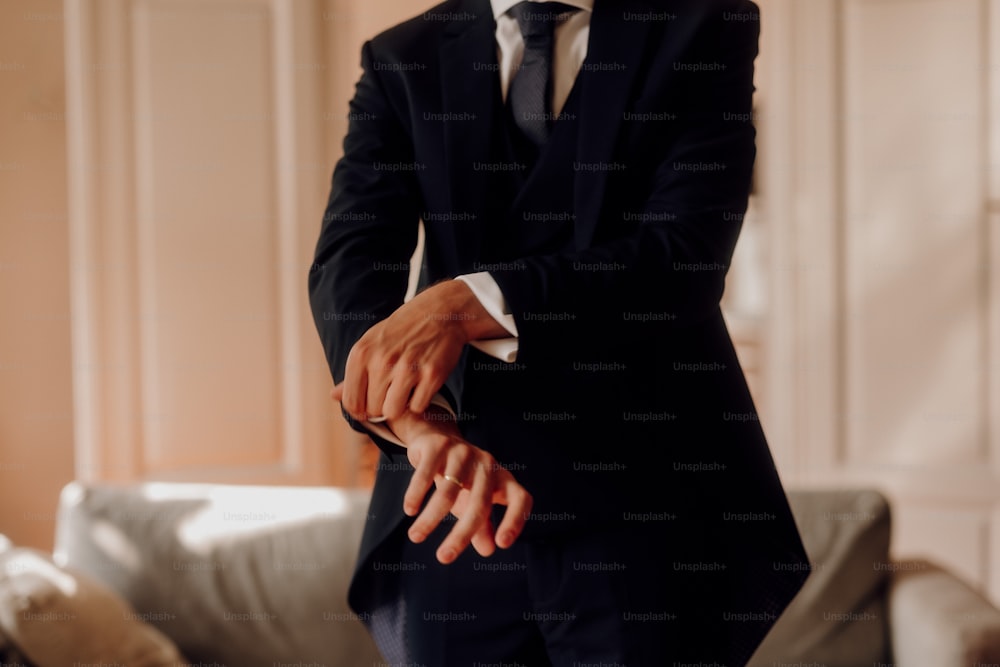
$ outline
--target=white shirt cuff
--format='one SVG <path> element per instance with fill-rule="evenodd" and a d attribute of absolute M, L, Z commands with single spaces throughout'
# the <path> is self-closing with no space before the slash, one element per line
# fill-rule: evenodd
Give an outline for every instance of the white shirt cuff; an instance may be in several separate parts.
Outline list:
<path fill-rule="evenodd" d="M 488 272 L 475 273 L 457 276 L 455 280 L 460 280 L 467 284 L 480 303 L 490 316 L 494 318 L 511 336 L 507 338 L 491 339 L 470 342 L 470 344 L 486 354 L 510 364 L 516 360 L 518 349 L 518 334 L 516 324 L 513 316 L 510 312 L 504 296 L 496 282 Z"/>
<path fill-rule="evenodd" d="M 515 363 L 517 356 L 519 347 L 517 338 L 512 338 L 494 339 L 475 341 L 471 341 L 469 344 L 484 353 L 506 363 Z"/>

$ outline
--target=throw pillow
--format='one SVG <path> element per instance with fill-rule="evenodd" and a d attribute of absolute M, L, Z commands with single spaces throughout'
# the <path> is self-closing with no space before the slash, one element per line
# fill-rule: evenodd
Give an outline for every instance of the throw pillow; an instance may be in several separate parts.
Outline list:
<path fill-rule="evenodd" d="M 0 633 L 8 638 L 32 663 L 48 667 L 74 667 L 83 664 L 123 664 L 132 667 L 183 667 L 186 663 L 168 638 L 141 619 L 130 605 L 107 588 L 84 574 L 59 568 L 48 555 L 31 549 L 15 548 L 0 553 Z"/>

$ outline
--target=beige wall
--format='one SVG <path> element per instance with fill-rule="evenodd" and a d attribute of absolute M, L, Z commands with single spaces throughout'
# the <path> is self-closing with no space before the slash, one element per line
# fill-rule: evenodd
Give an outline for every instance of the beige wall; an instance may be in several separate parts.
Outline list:
<path fill-rule="evenodd" d="M 51 545 L 58 490 L 73 474 L 68 244 L 64 112 L 64 84 L 62 4 L 57 0 L 6 0 L 0 4 L 0 531 L 18 542 L 44 548 Z"/>

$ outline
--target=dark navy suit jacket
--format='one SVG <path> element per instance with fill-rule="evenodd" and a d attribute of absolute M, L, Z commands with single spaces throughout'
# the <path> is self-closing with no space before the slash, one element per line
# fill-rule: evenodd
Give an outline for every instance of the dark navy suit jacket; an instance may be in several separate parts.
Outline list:
<path fill-rule="evenodd" d="M 549 173 L 534 173 L 508 211 L 496 211 L 491 147 L 500 108 L 494 22 L 488 0 L 450 0 L 366 43 L 342 158 L 338 163 L 309 285 L 315 320 L 336 382 L 342 381 L 347 354 L 359 336 L 402 304 L 419 220 L 425 220 L 424 284 L 487 268 L 498 283 L 516 320 L 520 346 L 516 364 L 503 364 L 470 348 L 442 390 L 457 410 L 465 437 L 495 455 L 534 496 L 535 506 L 524 540 L 555 531 L 591 530 L 600 523 L 665 521 L 683 537 L 665 559 L 728 564 L 718 589 L 682 603 L 718 614 L 739 613 L 741 642 L 757 643 L 802 584 L 807 561 L 718 304 L 747 203 L 755 151 L 751 101 L 759 25 L 757 7 L 745 0 L 597 0 L 592 17 L 588 55 L 577 80 L 579 135 L 572 160 L 572 211 L 557 224 L 567 225 L 562 244 L 515 256 L 491 243 L 497 223 L 530 235 L 524 211 L 545 211 Z M 391 592 L 391 583 L 371 566 L 378 553 L 400 535 L 402 496 L 410 475 L 402 449 L 376 438 L 383 454 L 350 599 L 356 609 L 369 611 Z"/>

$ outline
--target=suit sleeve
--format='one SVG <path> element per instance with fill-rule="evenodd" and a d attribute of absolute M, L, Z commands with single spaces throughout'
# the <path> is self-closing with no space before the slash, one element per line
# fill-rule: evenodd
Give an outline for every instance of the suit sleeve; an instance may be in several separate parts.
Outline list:
<path fill-rule="evenodd" d="M 409 261 L 416 247 L 420 200 L 416 173 L 422 166 L 415 161 L 411 140 L 392 105 L 374 64 L 370 42 L 362 48 L 363 73 L 350 104 L 349 129 L 344 141 L 344 155 L 335 167 L 329 200 L 308 281 L 312 312 L 335 383 L 343 382 L 346 360 L 353 345 L 371 326 L 387 317 L 403 303 L 409 276 Z M 401 453 L 399 446 L 371 432 L 344 412 L 353 429 L 369 434 L 386 453 Z M 455 398 L 447 387 L 441 389 L 451 406 L 455 407 Z"/>
<path fill-rule="evenodd" d="M 755 132 L 752 124 L 753 62 L 757 54 L 758 23 L 717 20 L 706 23 L 672 80 L 687 99 L 679 103 L 676 134 L 652 165 L 652 177 L 644 200 L 625 204 L 643 212 L 641 223 L 629 226 L 626 232 L 599 239 L 590 247 L 562 253 L 523 257 L 513 269 L 490 271 L 506 298 L 519 333 L 519 361 L 529 364 L 535 359 L 573 353 L 566 341 L 600 340 L 605 348 L 635 344 L 637 337 L 660 335 L 664 327 L 693 326 L 718 310 L 726 274 L 746 208 L 755 153 Z M 601 212 L 615 220 L 601 220 L 600 229 L 623 229 L 622 210 Z M 656 321 L 657 326 L 636 326 L 636 320 Z M 670 62 L 660 62 L 658 68 L 678 69 Z M 701 68 L 682 71 L 692 63 L 700 64 Z"/>

